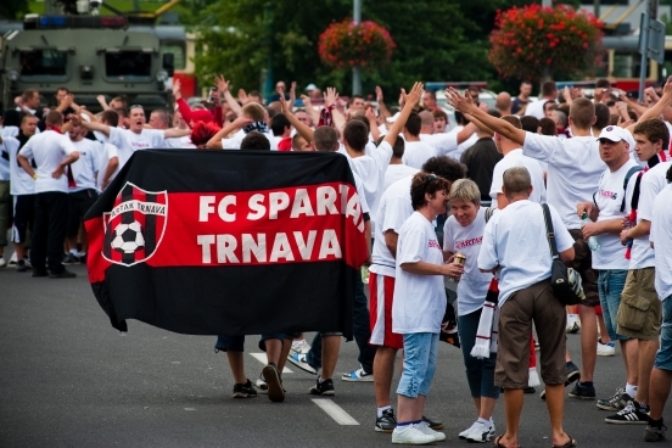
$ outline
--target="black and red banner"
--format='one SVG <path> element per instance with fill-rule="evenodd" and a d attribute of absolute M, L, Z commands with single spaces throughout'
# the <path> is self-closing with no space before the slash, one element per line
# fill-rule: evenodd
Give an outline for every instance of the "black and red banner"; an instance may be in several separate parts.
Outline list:
<path fill-rule="evenodd" d="M 348 161 L 340 154 L 239 151 L 198 152 L 182 151 L 138 151 L 87 213 L 85 225 L 89 244 L 87 262 L 90 280 L 95 296 L 116 329 L 127 331 L 126 319 L 133 318 L 164 329 L 187 334 L 220 334 L 233 335 L 304 331 L 340 331 L 350 335 L 355 276 L 367 256 L 364 219 Z"/>

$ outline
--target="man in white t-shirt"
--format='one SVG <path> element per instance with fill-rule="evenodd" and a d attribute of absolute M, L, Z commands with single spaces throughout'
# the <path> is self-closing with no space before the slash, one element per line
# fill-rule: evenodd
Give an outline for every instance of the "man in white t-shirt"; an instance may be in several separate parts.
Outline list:
<path fill-rule="evenodd" d="M 655 289 L 662 302 L 662 313 L 663 317 L 660 340 L 661 344 L 656 356 L 650 382 L 649 399 L 650 409 L 649 420 L 644 439 L 649 442 L 663 441 L 666 428 L 663 422 L 662 413 L 669 394 L 672 381 L 672 206 L 672 166 L 666 173 L 667 186 L 654 199 L 652 225 L 650 237 L 651 244 L 654 248 L 656 269 L 655 278 Z"/>
<path fill-rule="evenodd" d="M 397 139 L 393 146 L 393 152 L 389 164 L 386 168 L 382 192 L 388 189 L 387 188 L 398 180 L 415 174 L 419 171 L 419 169 L 411 167 L 403 163 L 403 154 L 405 150 L 405 141 L 401 138 L 397 138 Z"/>
<path fill-rule="evenodd" d="M 540 203 L 545 202 L 546 198 L 546 189 L 543 169 L 538 161 L 527 156 L 523 155 L 523 151 L 518 143 L 496 132 L 495 137 L 495 142 L 503 157 L 495 166 L 493 172 L 492 182 L 489 193 L 492 200 L 492 206 L 502 209 L 507 205 L 503 190 L 503 173 L 509 168 L 519 166 L 527 168 L 532 180 L 532 193 L 529 200 Z M 501 118 L 517 128 L 522 129 L 519 117 L 511 116 Z"/>
<path fill-rule="evenodd" d="M 66 278 L 76 277 L 75 274 L 65 269 L 62 263 L 64 242 L 67 222 L 67 214 L 62 212 L 67 209 L 68 179 L 65 168 L 78 159 L 79 154 L 68 137 L 59 132 L 64 119 L 59 112 L 51 111 L 45 119 L 46 130 L 32 137 L 21 149 L 17 157 L 23 169 L 35 180 L 36 212 L 32 235 L 31 258 L 34 277 Z M 35 160 L 36 169 L 30 164 L 29 159 Z M 47 273 L 47 257 L 49 270 Z"/>
<path fill-rule="evenodd" d="M 564 306 L 553 294 L 550 282 L 552 261 L 542 206 L 529 200 L 532 189 L 529 173 L 525 167 L 513 167 L 504 172 L 504 192 L 509 203 L 506 208 L 494 214 L 486 226 L 478 259 L 478 268 L 484 271 L 499 271 L 499 301 L 498 352 L 495 373 L 495 384 L 504 389 L 506 420 L 506 432 L 494 441 L 497 446 L 518 447 L 518 432 L 524 397 L 524 390 L 528 384 L 529 337 L 534 323 L 540 345 L 542 377 L 546 386 L 546 397 L 552 429 L 551 442 L 553 446 L 574 446 L 572 439 L 563 429 L 563 421 L 565 370 L 565 325 L 566 317 Z M 573 239 L 553 207 L 549 206 L 558 251 L 564 263 L 569 263 L 574 257 Z"/>
<path fill-rule="evenodd" d="M 620 341 L 626 376 L 626 385 L 636 379 L 636 367 L 629 362 L 636 356 L 633 345 L 627 343 L 627 338 L 616 333 L 616 317 L 628 267 L 628 261 L 623 255 L 623 249 L 619 236 L 626 216 L 625 203 L 625 184 L 626 176 L 629 180 L 640 167 L 630 159 L 630 150 L 628 140 L 628 130 L 615 126 L 607 126 L 598 137 L 601 158 L 607 167 L 602 176 L 592 201 L 577 204 L 577 212 L 580 216 L 586 213 L 590 220 L 582 227 L 583 238 L 587 241 L 592 237 L 600 246 L 592 253 L 592 266 L 598 273 L 598 288 L 600 303 L 609 338 L 613 341 Z M 581 377 L 569 395 L 575 398 L 592 400 L 596 397 L 593 379 L 597 354 L 591 350 L 590 354 L 583 352 Z M 582 337 L 595 337 L 593 332 Z"/>
<path fill-rule="evenodd" d="M 528 104 L 525 113 L 525 115 L 533 116 L 540 119 L 545 117 L 544 105 L 549 101 L 556 102 L 557 92 L 556 84 L 552 81 L 547 81 L 542 84 L 541 94 L 540 98 Z"/>
<path fill-rule="evenodd" d="M 416 169 L 420 169 L 427 160 L 437 155 L 436 148 L 425 142 L 420 139 L 421 119 L 418 113 L 412 113 L 409 117 L 404 127 L 403 133 L 405 141 L 405 146 L 404 153 L 401 160 L 407 165 Z"/>

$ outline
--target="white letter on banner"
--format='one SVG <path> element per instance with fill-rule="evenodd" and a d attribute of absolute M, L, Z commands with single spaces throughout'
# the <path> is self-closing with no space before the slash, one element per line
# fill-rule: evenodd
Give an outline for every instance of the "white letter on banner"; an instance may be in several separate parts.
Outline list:
<path fill-rule="evenodd" d="M 265 196 L 259 193 L 256 193 L 249 198 L 248 205 L 251 211 L 248 213 L 247 218 L 249 220 L 258 220 L 262 218 L 266 212 L 266 208 L 263 204 Z"/>
<path fill-rule="evenodd" d="M 325 229 L 322 237 L 318 259 L 322 260 L 327 258 L 328 256 L 333 255 L 337 259 L 342 259 L 342 253 L 339 241 L 335 231 L 332 229 Z"/>
<path fill-rule="evenodd" d="M 269 219 L 273 220 L 278 218 L 278 212 L 282 211 L 288 208 L 290 203 L 289 196 L 286 192 L 278 191 L 280 192 L 271 192 L 269 195 Z"/>
<path fill-rule="evenodd" d="M 215 212 L 214 204 L 215 202 L 215 196 L 200 196 L 199 201 L 199 222 L 207 222 L 209 218 L 209 215 Z"/>
<path fill-rule="evenodd" d="M 256 234 L 256 239 L 250 234 L 242 234 L 242 253 L 243 263 L 251 263 L 252 254 L 256 258 L 256 262 L 265 263 L 267 259 L 266 234 L 262 233 Z"/>
<path fill-rule="evenodd" d="M 202 264 L 209 264 L 212 262 L 211 251 L 211 247 L 215 241 L 215 235 L 197 235 L 197 244 L 201 246 L 202 252 Z"/>
<path fill-rule="evenodd" d="M 293 232 L 295 240 L 301 256 L 302 260 L 306 261 L 310 260 L 312 252 L 314 247 L 317 234 L 317 230 L 309 230 L 307 241 L 304 241 L 302 232 L 298 231 Z"/>
<path fill-rule="evenodd" d="M 317 216 L 323 216 L 329 214 L 335 215 L 339 213 L 335 206 L 335 203 L 337 196 L 336 192 L 334 188 L 330 186 L 321 186 L 317 188 L 316 196 L 317 200 Z"/>
<path fill-rule="evenodd" d="M 225 222 L 234 222 L 236 218 L 236 213 L 229 213 L 227 210 L 230 205 L 236 206 L 236 195 L 227 195 L 220 200 L 218 207 L 218 213 L 220 218 Z"/>
<path fill-rule="evenodd" d="M 307 189 L 303 188 L 296 189 L 296 191 L 290 216 L 292 218 L 297 218 L 301 215 L 310 216 L 314 216 L 314 212 Z"/>
<path fill-rule="evenodd" d="M 270 262 L 277 262 L 281 258 L 283 258 L 290 262 L 294 261 L 294 257 L 292 253 L 291 247 L 287 237 L 287 234 L 283 232 L 279 232 L 276 236 L 274 241 L 273 246 L 270 257 Z"/>
<path fill-rule="evenodd" d="M 221 264 L 227 263 L 227 261 L 233 263 L 240 263 L 234 252 L 237 247 L 237 242 L 234 236 L 229 234 L 221 234 L 217 236 L 217 262 Z"/>

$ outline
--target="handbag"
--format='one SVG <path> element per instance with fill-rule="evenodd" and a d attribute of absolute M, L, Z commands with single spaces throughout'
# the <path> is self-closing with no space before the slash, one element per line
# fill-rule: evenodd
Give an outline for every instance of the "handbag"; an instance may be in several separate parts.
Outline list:
<path fill-rule="evenodd" d="M 564 262 L 560 259 L 555 238 L 553 225 L 548 204 L 544 203 L 542 205 L 548 241 L 552 257 L 551 272 L 551 284 L 554 294 L 559 301 L 565 305 L 574 305 L 582 303 L 585 298 L 585 294 L 583 290 L 581 278 L 578 272 L 572 268 L 566 266 Z"/>

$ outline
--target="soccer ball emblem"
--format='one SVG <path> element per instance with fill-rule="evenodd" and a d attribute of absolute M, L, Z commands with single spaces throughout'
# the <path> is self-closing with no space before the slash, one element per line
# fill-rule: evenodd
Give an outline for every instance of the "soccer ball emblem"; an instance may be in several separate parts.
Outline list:
<path fill-rule="evenodd" d="M 132 254 L 141 247 L 144 247 L 145 243 L 140 224 L 138 221 L 134 221 L 128 224 L 122 223 L 117 225 L 114 230 L 114 237 L 111 243 L 112 248 L 126 254 Z"/>

